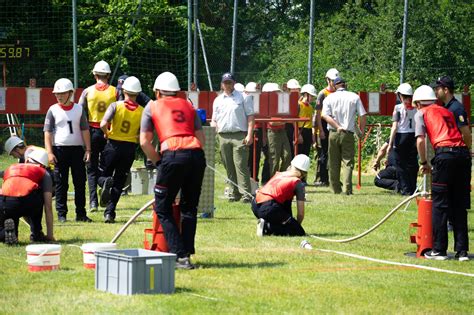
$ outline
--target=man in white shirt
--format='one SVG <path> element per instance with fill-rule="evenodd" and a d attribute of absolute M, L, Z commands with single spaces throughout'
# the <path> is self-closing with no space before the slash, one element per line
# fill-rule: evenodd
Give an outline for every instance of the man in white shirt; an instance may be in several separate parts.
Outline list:
<path fill-rule="evenodd" d="M 352 92 L 347 91 L 344 78 L 338 77 L 333 81 L 336 91 L 325 98 L 323 102 L 322 118 L 328 123 L 329 135 L 329 164 L 329 183 L 332 190 L 335 194 L 340 194 L 342 190 L 340 179 L 341 161 L 343 165 L 343 183 L 345 194 L 352 195 L 352 173 L 354 166 L 355 145 L 354 134 L 356 126 L 356 117 L 360 116 L 359 127 L 363 134 L 366 122 L 366 112 L 359 96 Z"/>
<path fill-rule="evenodd" d="M 249 152 L 249 147 L 252 143 L 253 139 L 254 119 L 254 110 L 250 102 L 245 102 L 242 94 L 234 89 L 235 80 L 231 73 L 226 73 L 222 76 L 221 85 L 223 92 L 214 100 L 213 107 L 213 112 L 211 122 L 211 126 L 216 127 L 219 141 L 222 160 L 227 172 L 227 175 L 230 180 L 240 186 L 243 191 L 239 191 L 238 187 L 232 185 L 232 195 L 229 201 L 238 201 L 242 198 L 242 202 L 247 203 L 251 202 L 251 197 L 244 192 L 250 193 L 251 191 L 249 170 L 247 165 Z"/>

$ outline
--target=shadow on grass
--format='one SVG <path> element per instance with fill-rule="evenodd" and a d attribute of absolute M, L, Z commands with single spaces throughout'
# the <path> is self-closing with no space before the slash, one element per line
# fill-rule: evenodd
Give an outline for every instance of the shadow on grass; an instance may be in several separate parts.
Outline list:
<path fill-rule="evenodd" d="M 311 233 L 307 233 L 307 236 L 309 236 L 313 235 L 319 237 L 336 237 L 349 236 L 353 236 L 353 234 L 343 233 L 329 232 L 325 233 L 321 233 L 317 232 L 315 233 L 309 232 Z"/>
<path fill-rule="evenodd" d="M 76 238 L 65 239 L 61 239 L 53 243 L 57 243 L 66 245 L 71 244 L 75 245 L 80 244 L 93 242 L 98 240 L 93 238 L 75 237 Z"/>
<path fill-rule="evenodd" d="M 203 219 L 198 222 L 210 222 L 212 221 L 211 220 L 223 221 L 243 221 L 248 222 L 250 218 L 246 217 L 212 217 L 214 218 L 197 218 L 199 219 Z M 255 220 L 257 220 L 256 217 Z"/>
<path fill-rule="evenodd" d="M 282 262 L 272 262 L 250 263 L 237 263 L 229 262 L 227 263 L 199 263 L 198 265 L 198 269 L 214 269 L 235 268 L 246 268 L 250 269 L 259 268 L 274 268 L 274 267 L 286 265 L 286 263 Z"/>

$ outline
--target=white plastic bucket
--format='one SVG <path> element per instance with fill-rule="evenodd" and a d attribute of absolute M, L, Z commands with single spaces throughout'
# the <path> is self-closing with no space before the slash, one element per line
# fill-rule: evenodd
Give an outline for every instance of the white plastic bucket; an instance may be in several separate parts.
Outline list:
<path fill-rule="evenodd" d="M 85 243 L 87 244 L 83 244 L 81 248 L 83 252 L 83 259 L 84 267 L 88 269 L 95 269 L 96 265 L 96 260 L 95 253 L 96 251 L 109 250 L 115 250 L 117 247 L 116 243 Z"/>
<path fill-rule="evenodd" d="M 36 244 L 34 245 L 28 245 L 26 248 L 27 255 L 28 271 L 32 272 L 55 270 L 59 269 L 60 261 L 61 245 L 53 244 Z"/>

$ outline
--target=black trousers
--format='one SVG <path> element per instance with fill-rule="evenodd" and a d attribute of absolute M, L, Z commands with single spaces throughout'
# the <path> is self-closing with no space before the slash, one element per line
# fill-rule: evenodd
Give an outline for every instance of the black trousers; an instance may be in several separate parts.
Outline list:
<path fill-rule="evenodd" d="M 254 198 L 252 201 L 252 211 L 256 217 L 264 219 L 267 223 L 268 231 L 267 235 L 286 236 L 302 236 L 306 234 L 300 223 L 292 216 L 291 205 L 291 201 L 287 201 L 283 205 L 274 200 L 264 202 L 257 204 Z"/>
<path fill-rule="evenodd" d="M 104 212 L 104 216 L 108 214 L 115 218 L 116 214 L 115 212 L 116 206 L 120 198 L 122 191 L 135 158 L 135 155 L 137 144 L 132 142 L 120 141 L 109 139 L 100 157 L 98 185 L 103 187 L 106 177 L 113 177 L 113 185 L 111 190 L 110 199 Z"/>
<path fill-rule="evenodd" d="M 66 216 L 68 211 L 67 202 L 67 194 L 69 187 L 69 169 L 71 171 L 75 194 L 74 198 L 75 206 L 76 216 L 86 216 L 85 205 L 85 191 L 86 179 L 85 164 L 83 160 L 84 154 L 84 148 L 81 146 L 53 146 L 53 152 L 57 160 L 54 171 L 56 183 L 55 193 L 56 197 L 56 209 L 59 216 Z"/>
<path fill-rule="evenodd" d="M 303 137 L 303 142 L 302 144 L 298 144 L 298 154 L 304 154 L 308 156 L 310 156 L 310 152 L 312 144 L 312 129 L 310 128 L 300 128 L 302 137 Z"/>
<path fill-rule="evenodd" d="M 0 241 L 4 242 L 5 238 L 4 223 L 5 219 L 13 219 L 15 223 L 15 232 L 18 236 L 18 229 L 19 219 L 24 216 L 29 218 L 28 222 L 30 225 L 31 235 L 33 238 L 40 235 L 42 230 L 42 225 L 41 225 L 44 201 L 42 190 L 36 190 L 24 197 L 9 197 L 0 195 Z"/>
<path fill-rule="evenodd" d="M 389 165 L 384 169 L 379 172 L 374 179 L 374 182 L 375 186 L 386 189 L 394 191 L 399 191 L 399 186 L 398 188 L 399 183 L 397 177 L 397 172 L 396 167 Z"/>
<path fill-rule="evenodd" d="M 318 151 L 316 181 L 318 180 L 323 183 L 329 184 L 328 167 L 327 165 L 328 161 L 328 146 L 329 132 L 327 128 L 327 123 L 323 120 L 322 122 L 324 131 L 326 136 L 324 139 L 320 139 L 321 147 Z"/>
<path fill-rule="evenodd" d="M 155 210 L 163 228 L 166 240 L 171 253 L 175 253 L 179 257 L 185 257 L 195 253 L 194 241 L 195 237 L 197 221 L 197 208 L 199 201 L 206 163 L 203 149 L 191 150 L 166 151 L 162 154 L 162 158 L 157 170 L 157 178 L 154 190 L 155 194 Z M 181 190 L 180 202 L 181 222 L 181 235 L 173 216 L 172 205 L 179 191 Z"/>
<path fill-rule="evenodd" d="M 97 189 L 99 173 L 99 162 L 100 156 L 105 146 L 106 142 L 103 132 L 100 128 L 96 128 L 90 127 L 91 146 L 90 161 L 87 165 L 87 177 L 89 190 L 89 194 L 90 198 L 89 202 L 91 206 L 95 205 L 96 207 L 98 204 Z"/>
<path fill-rule="evenodd" d="M 256 181 L 259 182 L 259 174 L 261 154 L 264 153 L 264 160 L 261 178 L 262 179 L 262 183 L 266 183 L 270 178 L 269 156 L 268 146 L 262 146 L 263 140 L 263 132 L 261 128 L 258 128 L 253 131 L 256 135 L 257 139 L 249 148 L 249 154 L 248 165 L 251 177 L 253 178 L 253 171 L 254 173 L 253 164 L 253 155 L 254 145 L 256 148 L 256 166 L 255 170 L 256 174 Z"/>
<path fill-rule="evenodd" d="M 469 250 L 468 237 L 467 211 L 470 207 L 471 158 L 467 149 L 462 151 L 456 152 L 437 153 L 431 162 L 433 167 L 432 176 L 432 209 L 433 241 L 433 248 L 438 251 L 443 251 L 447 250 L 448 244 L 447 220 L 449 219 L 453 226 L 454 238 L 454 251 Z"/>
<path fill-rule="evenodd" d="M 288 139 L 289 139 L 291 155 L 291 160 L 295 156 L 294 151 L 294 127 L 293 123 L 286 123 L 285 127 Z"/>
<path fill-rule="evenodd" d="M 416 144 L 416 139 L 414 133 L 397 133 L 395 137 L 393 152 L 393 156 L 396 164 L 395 165 L 397 172 L 397 177 L 399 184 L 399 189 L 402 194 L 407 195 L 413 194 L 416 189 L 418 169 L 419 169 L 418 164 Z"/>

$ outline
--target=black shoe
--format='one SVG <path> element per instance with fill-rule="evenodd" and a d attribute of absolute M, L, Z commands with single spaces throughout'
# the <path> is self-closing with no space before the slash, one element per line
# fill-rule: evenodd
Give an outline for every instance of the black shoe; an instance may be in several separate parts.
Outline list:
<path fill-rule="evenodd" d="M 92 222 L 92 219 L 91 219 L 85 215 L 81 216 L 76 216 L 76 222 Z"/>
<path fill-rule="evenodd" d="M 107 177 L 104 182 L 102 189 L 100 193 L 100 199 L 99 203 L 101 207 L 106 207 L 108 202 L 110 201 L 111 195 L 111 189 L 113 185 L 113 178 L 111 177 Z"/>
<path fill-rule="evenodd" d="M 197 268 L 191 262 L 190 257 L 185 257 L 181 258 L 177 258 L 175 268 L 178 269 L 191 270 Z"/>
<path fill-rule="evenodd" d="M 455 254 L 455 258 L 459 260 L 460 261 L 469 261 L 469 259 L 468 252 L 466 251 L 459 251 Z"/>
<path fill-rule="evenodd" d="M 10 218 L 5 220 L 4 223 L 5 243 L 9 245 L 14 245 L 18 243 L 18 239 L 16 234 L 15 231 L 15 225 L 14 220 Z"/>
<path fill-rule="evenodd" d="M 106 223 L 110 223 L 111 224 L 115 223 L 115 219 L 111 216 L 113 215 L 107 214 L 106 214 L 104 218 L 104 222 Z"/>
<path fill-rule="evenodd" d="M 39 232 L 39 233 L 35 235 L 31 234 L 30 237 L 30 242 L 39 243 L 46 243 L 50 241 L 46 238 L 46 237 L 43 232 Z"/>
<path fill-rule="evenodd" d="M 329 183 L 325 182 L 317 181 L 319 182 L 314 182 L 314 186 L 319 187 L 328 187 L 329 185 Z"/>
<path fill-rule="evenodd" d="M 241 202 L 245 204 L 251 203 L 252 202 L 252 198 L 250 197 L 246 197 L 242 198 Z"/>
<path fill-rule="evenodd" d="M 60 223 L 64 223 L 68 220 L 67 219 L 65 215 L 64 216 L 58 215 L 58 220 Z"/>
<path fill-rule="evenodd" d="M 96 212 L 98 211 L 98 207 L 97 203 L 91 203 L 90 205 L 89 212 Z"/>
<path fill-rule="evenodd" d="M 446 251 L 443 251 L 439 252 L 433 249 L 429 251 L 424 254 L 425 258 L 432 260 L 447 260 L 448 258 Z"/>
<path fill-rule="evenodd" d="M 228 200 L 230 202 L 237 202 L 242 198 L 240 197 L 236 197 L 231 195 Z"/>

